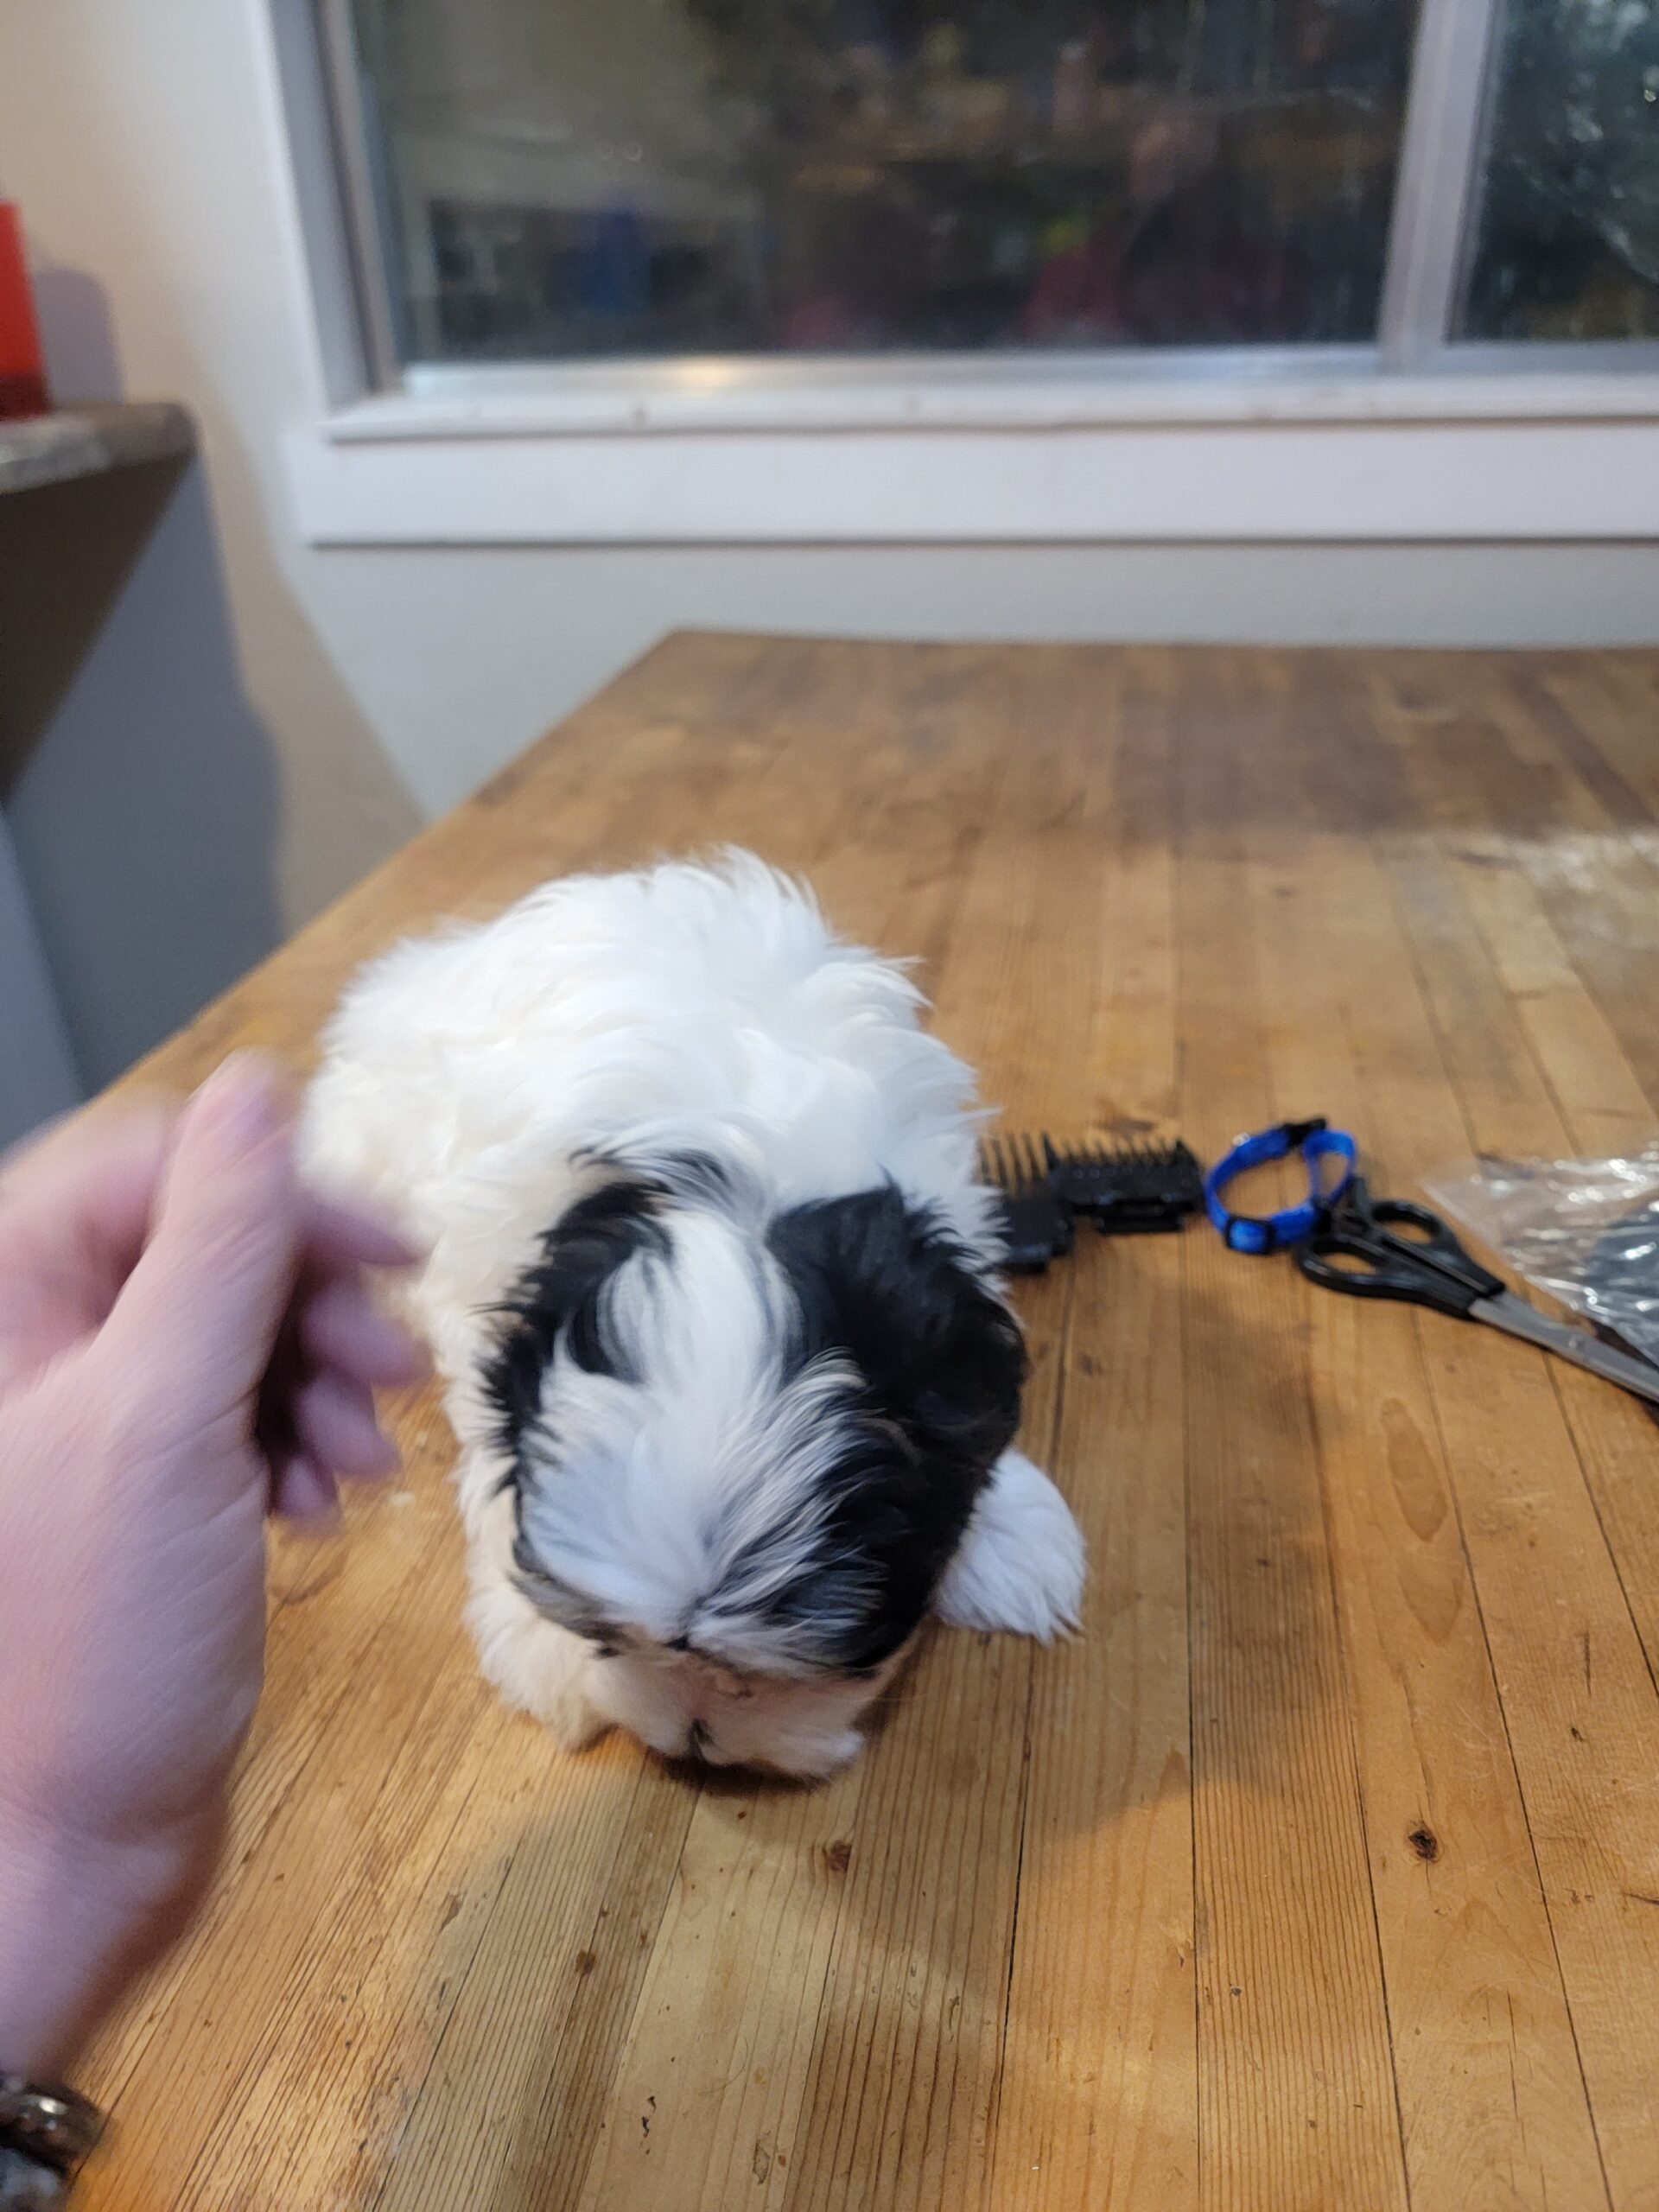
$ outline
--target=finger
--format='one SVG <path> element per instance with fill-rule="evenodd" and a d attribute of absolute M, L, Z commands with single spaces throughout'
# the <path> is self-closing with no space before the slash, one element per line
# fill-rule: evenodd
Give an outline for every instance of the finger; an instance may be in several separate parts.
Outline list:
<path fill-rule="evenodd" d="M 338 1519 L 339 1500 L 336 1485 L 328 1473 L 306 1453 L 296 1452 L 285 1459 L 276 1473 L 271 1497 L 272 1510 L 282 1517 L 302 1522 L 322 1523 Z"/>
<path fill-rule="evenodd" d="M 416 1247 L 390 1224 L 365 1210 L 308 1193 L 305 1198 L 305 1237 L 308 1252 L 320 1261 L 331 1264 L 349 1263 L 402 1269 L 416 1264 L 423 1256 Z"/>
<path fill-rule="evenodd" d="M 105 1333 L 172 1414 L 199 1427 L 251 1403 L 270 1358 L 299 1268 L 302 1209 L 293 1158 L 291 1112 L 274 1070 L 251 1055 L 228 1060 L 185 1107 L 158 1194 L 149 1242 L 114 1306 Z"/>
<path fill-rule="evenodd" d="M 400 1465 L 400 1454 L 378 1427 L 370 1391 L 333 1372 L 314 1375 L 299 1387 L 289 1403 L 292 1428 L 302 1452 L 332 1474 L 365 1478 L 388 1475 Z"/>
<path fill-rule="evenodd" d="M 152 1093 L 133 1097 L 105 1098 L 57 1116 L 0 1154 L 0 1196 L 10 1196 L 15 1187 L 35 1186 L 49 1177 L 70 1194 L 85 1179 L 90 1161 L 113 1146 L 121 1147 L 138 1131 L 154 1132 L 162 1157 L 182 1102 L 167 1094 Z"/>
<path fill-rule="evenodd" d="M 25 1206 L 31 1218 L 49 1217 L 60 1242 L 66 1230 L 83 1230 L 98 1247 L 122 1261 L 118 1285 L 142 1250 L 160 1179 L 171 1150 L 182 1109 L 178 1099 L 156 1095 L 130 1102 L 100 1103 L 64 1117 L 0 1157 L 0 1206 L 9 1226 Z M 423 1255 L 392 1225 L 365 1208 L 307 1192 L 304 1198 L 304 1239 L 308 1250 L 324 1264 L 350 1263 L 393 1268 L 409 1268 Z"/>
<path fill-rule="evenodd" d="M 3 1189 L 7 1181 L 26 1161 L 33 1163 L 62 1141 L 63 1135 L 79 1117 L 80 1109 L 72 1108 L 47 1118 L 0 1152 L 0 1190 Z"/>
<path fill-rule="evenodd" d="M 297 1336 L 302 1356 L 313 1369 L 335 1368 L 360 1382 L 389 1389 L 410 1387 L 425 1379 L 429 1364 L 422 1346 L 404 1327 L 376 1310 L 359 1282 L 340 1274 L 308 1294 L 302 1285 L 297 1319 Z"/>
<path fill-rule="evenodd" d="M 42 1295 L 75 1318 L 82 1332 L 102 1321 L 143 1246 L 157 1190 L 171 1150 L 180 1109 L 157 1099 L 119 1109 L 106 1107 L 77 1117 L 0 1167 L 0 1276 L 29 1300 Z"/>

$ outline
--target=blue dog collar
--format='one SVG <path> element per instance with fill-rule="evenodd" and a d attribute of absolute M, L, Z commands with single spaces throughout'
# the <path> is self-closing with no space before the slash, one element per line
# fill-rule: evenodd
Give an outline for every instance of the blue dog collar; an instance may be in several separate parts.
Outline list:
<path fill-rule="evenodd" d="M 1357 1161 L 1357 1146 L 1350 1134 L 1329 1128 L 1323 1117 L 1299 1122 L 1287 1122 L 1243 1138 L 1205 1174 L 1204 1188 L 1205 1212 L 1230 1249 L 1249 1255 L 1267 1255 L 1305 1241 L 1313 1234 L 1324 1212 L 1341 1198 L 1351 1179 Z M 1263 1218 L 1235 1213 L 1222 1202 L 1221 1192 L 1237 1176 L 1256 1166 L 1284 1158 L 1299 1149 L 1308 1173 L 1308 1198 Z M 1343 1163 L 1334 1183 L 1324 1183 L 1321 1163 L 1330 1158 Z"/>

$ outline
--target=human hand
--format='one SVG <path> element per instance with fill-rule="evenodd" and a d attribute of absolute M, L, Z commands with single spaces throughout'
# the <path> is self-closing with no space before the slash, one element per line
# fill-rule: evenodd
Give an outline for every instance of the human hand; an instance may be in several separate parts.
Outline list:
<path fill-rule="evenodd" d="M 410 1338 L 371 1307 L 363 1270 L 411 1260 L 401 1241 L 366 1217 L 310 1198 L 296 1178 L 289 1110 L 271 1071 L 244 1058 L 230 1062 L 186 1105 L 112 1109 L 78 1121 L 0 1168 L 0 2069 L 38 2076 L 66 2063 L 97 2013 L 175 1935 L 210 1872 L 223 1828 L 226 1782 L 259 1694 L 265 1620 L 264 1522 L 268 1510 L 313 1517 L 333 1511 L 336 1478 L 388 1472 L 397 1458 L 376 1422 L 372 1387 L 413 1382 L 423 1365 Z"/>

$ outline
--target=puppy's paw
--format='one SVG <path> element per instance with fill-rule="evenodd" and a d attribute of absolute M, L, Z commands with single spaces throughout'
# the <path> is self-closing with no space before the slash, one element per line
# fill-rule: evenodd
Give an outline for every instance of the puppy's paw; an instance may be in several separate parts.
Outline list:
<path fill-rule="evenodd" d="M 1011 1449 L 998 1461 L 973 1513 L 964 1539 L 940 1583 L 933 1605 L 937 1616 L 952 1625 L 1027 1634 L 1046 1641 L 1077 1625 L 1085 1570 L 1084 1541 L 1067 1505 L 1050 1478 L 1023 1454 Z"/>
<path fill-rule="evenodd" d="M 843 1771 L 855 1761 L 865 1748 L 865 1738 L 857 1729 L 849 1728 L 826 1732 L 788 1747 L 772 1764 L 776 1771 L 803 1781 L 824 1781 Z"/>
<path fill-rule="evenodd" d="M 482 1673 L 511 1707 L 524 1712 L 545 1727 L 563 1749 L 574 1751 L 586 1748 L 607 1732 L 613 1722 L 593 1704 L 586 1685 L 593 1656 L 585 1643 L 538 1615 L 520 1592 L 505 1585 L 475 1590 L 467 1614 L 478 1649 Z"/>
<path fill-rule="evenodd" d="M 608 1732 L 613 1724 L 578 1690 L 572 1688 L 552 1697 L 538 1710 L 527 1707 L 563 1751 L 573 1752 L 586 1750 Z"/>

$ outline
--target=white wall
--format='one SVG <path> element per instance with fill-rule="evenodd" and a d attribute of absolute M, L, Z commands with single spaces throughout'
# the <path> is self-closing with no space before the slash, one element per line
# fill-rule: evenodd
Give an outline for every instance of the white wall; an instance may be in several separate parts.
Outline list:
<path fill-rule="evenodd" d="M 0 188 L 21 199 L 36 254 L 48 264 L 41 305 L 60 391 L 175 394 L 193 406 L 202 425 L 207 493 L 199 515 L 221 584 L 243 721 L 237 743 L 268 748 L 270 804 L 244 830 L 270 874 L 269 931 L 290 929 L 404 836 L 418 814 L 452 802 L 667 628 L 687 623 L 886 635 L 1563 643 L 1659 640 L 1659 547 L 1309 547 L 315 551 L 299 543 L 287 512 L 280 435 L 312 407 L 300 281 L 269 136 L 270 112 L 257 0 L 0 0 Z M 123 785 L 160 877 L 201 873 L 201 828 L 159 777 L 150 790 Z M 164 562 L 143 594 L 146 631 L 175 616 L 187 656 L 204 549 L 157 539 L 143 558 Z M 75 835 L 68 791 L 32 810 L 18 833 L 25 873 L 95 906 L 99 887 L 40 855 Z M 97 1072 L 144 1030 L 176 1016 L 177 984 L 146 994 L 129 960 L 107 988 L 127 995 L 123 1020 L 104 1023 Z M 78 1029 L 95 1014 L 98 930 L 79 925 Z M 199 750 L 212 749 L 223 686 L 207 702 Z M 123 710 L 118 652 L 98 711 Z M 120 734 L 129 749 L 146 743 L 141 725 Z M 168 717 L 190 709 L 175 690 Z"/>
<path fill-rule="evenodd" d="M 1173 547 L 493 550 L 340 556 L 321 630 L 352 668 L 365 715 L 385 734 L 412 788 L 429 808 L 446 805 L 670 627 L 686 625 L 877 637 L 1532 644 L 1659 640 L 1659 545 L 1588 547 Z"/>
<path fill-rule="evenodd" d="M 83 1073 L 101 1082 L 410 832 L 421 814 L 310 612 L 327 586 L 293 554 L 274 464 L 275 433 L 306 401 L 284 234 L 264 137 L 251 10 L 214 0 L 130 7 L 116 0 L 0 0 L 0 188 L 23 207 L 54 386 L 61 398 L 175 394 L 197 414 L 207 467 L 174 489 L 116 480 L 8 500 L 0 556 L 43 602 L 40 623 L 6 622 L 0 709 L 28 694 L 35 728 L 0 713 L 6 809 Z M 60 639 L 34 634 L 58 622 L 52 586 L 62 578 L 62 627 L 92 638 L 59 697 L 29 656 L 60 657 Z"/>

